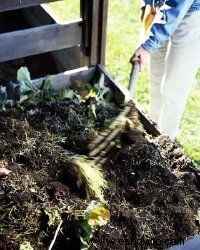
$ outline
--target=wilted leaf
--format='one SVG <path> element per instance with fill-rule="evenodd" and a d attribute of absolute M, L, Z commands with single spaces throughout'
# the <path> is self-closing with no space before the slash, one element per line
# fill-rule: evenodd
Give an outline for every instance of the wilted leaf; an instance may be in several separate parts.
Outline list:
<path fill-rule="evenodd" d="M 96 226 L 102 226 L 107 224 L 110 219 L 110 213 L 108 209 L 104 208 L 101 204 L 94 201 L 92 201 L 90 205 L 88 207 L 85 213 L 85 216 L 88 221 L 88 224 L 93 227 Z"/>
<path fill-rule="evenodd" d="M 9 170 L 5 168 L 0 168 L 0 177 L 4 177 L 11 173 L 12 171 Z"/>
<path fill-rule="evenodd" d="M 34 250 L 30 243 L 31 242 L 25 241 L 21 244 L 20 243 L 20 247 L 19 250 Z"/>
<path fill-rule="evenodd" d="M 199 223 L 200 225 L 200 207 L 197 212 L 196 219 Z"/>
<path fill-rule="evenodd" d="M 28 95 L 21 95 L 20 98 L 19 102 L 22 102 L 28 99 Z"/>
<path fill-rule="evenodd" d="M 46 210 L 44 211 L 46 215 L 47 215 L 49 219 L 48 222 L 48 226 L 50 226 L 54 224 L 56 220 L 59 220 L 60 222 L 61 218 L 57 210 L 49 211 Z"/>
<path fill-rule="evenodd" d="M 80 95 L 82 100 L 88 99 L 87 98 L 88 95 L 92 89 L 92 85 L 86 82 L 87 83 L 82 82 L 84 83 L 79 84 L 77 88 L 78 92 L 79 96 Z"/>
<path fill-rule="evenodd" d="M 89 213 L 87 217 L 88 221 L 88 224 L 92 226 L 102 226 L 107 224 L 110 219 L 110 215 L 109 210 L 108 210 L 103 207 L 98 207 L 100 208 L 94 208 L 96 209 L 92 210 L 90 214 Z"/>

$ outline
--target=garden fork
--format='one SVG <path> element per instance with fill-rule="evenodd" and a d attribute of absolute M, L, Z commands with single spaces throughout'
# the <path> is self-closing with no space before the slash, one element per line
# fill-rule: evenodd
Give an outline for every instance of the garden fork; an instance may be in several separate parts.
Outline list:
<path fill-rule="evenodd" d="M 115 139 L 121 131 L 123 131 L 127 123 L 132 122 L 130 121 L 132 120 L 128 119 L 128 115 L 133 111 L 133 105 L 135 110 L 135 104 L 131 101 L 129 101 L 129 103 L 125 105 L 125 107 L 116 118 L 105 131 L 104 131 L 95 139 L 89 144 L 89 157 L 93 158 L 95 163 L 98 164 L 102 165 L 106 160 L 106 156 L 107 154 L 115 144 Z M 128 88 L 130 93 L 130 97 L 132 97 L 137 77 L 139 70 L 139 65 L 140 64 L 136 63 L 132 65 L 132 67 L 130 77 L 129 87 Z"/>
<path fill-rule="evenodd" d="M 115 120 L 111 123 L 109 127 L 104 131 L 95 139 L 89 144 L 89 157 L 93 158 L 96 164 L 103 164 L 106 160 L 106 155 L 111 149 L 115 144 L 115 139 L 120 132 L 123 131 L 127 123 L 131 122 L 131 121 L 128 117 L 133 109 L 133 106 L 135 107 L 134 103 L 131 100 L 127 105 L 126 103 L 124 110 L 120 112 L 120 113 Z M 140 64 L 136 63 L 132 65 L 132 67 L 130 77 L 129 87 L 128 88 L 130 93 L 130 97 L 132 97 L 137 77 L 139 70 L 139 65 Z"/>
<path fill-rule="evenodd" d="M 127 116 L 131 109 L 131 108 L 128 104 L 124 109 L 110 125 L 107 129 L 103 131 L 100 135 L 89 144 L 89 148 L 90 152 L 89 153 L 89 157 L 93 157 L 95 164 L 97 164 L 101 165 L 105 162 L 107 158 L 105 157 L 106 155 L 111 149 L 115 144 L 115 139 L 117 136 L 122 130 L 125 125 L 126 121 L 125 117 Z"/>

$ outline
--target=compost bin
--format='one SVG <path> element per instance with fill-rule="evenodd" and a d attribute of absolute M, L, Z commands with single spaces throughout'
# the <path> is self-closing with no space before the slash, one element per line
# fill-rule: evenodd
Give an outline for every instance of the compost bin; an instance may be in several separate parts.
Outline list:
<path fill-rule="evenodd" d="M 59 51 L 54 51 L 55 44 L 47 51 L 34 53 L 29 50 L 30 46 L 26 46 L 27 55 L 11 61 L 12 53 L 2 55 L 0 68 L 1 94 L 0 128 L 0 249 L 113 249 L 164 249 L 174 244 L 183 244 L 186 238 L 200 233 L 200 174 L 180 145 L 158 131 L 155 124 L 142 113 L 130 96 L 128 91 L 114 81 L 99 63 L 103 61 L 103 49 L 100 44 L 93 44 L 91 51 L 74 44 L 72 50 L 61 45 Z M 11 34 L 22 38 L 33 28 L 36 33 L 41 34 L 36 28 L 58 32 L 58 27 L 54 20 L 39 6 L 3 13 L 7 18 L 10 14 L 13 18 L 0 36 L 0 41 L 5 41 L 4 32 L 11 44 Z M 89 157 L 90 146 L 100 138 L 101 145 L 117 130 L 111 141 L 103 150 L 103 164 L 96 163 L 96 158 Z M 89 1 L 82 2 L 82 17 L 94 21 L 86 7 Z M 14 101 L 8 101 L 7 94 L 10 87 L 13 91 Z M 91 35 L 103 39 L 105 35 L 100 28 L 98 35 L 93 31 Z M 93 8 L 98 3 L 97 11 L 103 10 L 100 1 L 93 1 Z M 83 45 L 89 43 L 87 29 L 85 29 Z M 97 22 L 94 27 L 102 27 L 102 22 Z M 77 23 L 72 26 L 75 30 L 79 29 Z M 17 20 L 15 29 L 12 21 Z M 5 10 L 11 10 L 4 5 Z M 43 24 L 49 26 L 44 29 Z M 0 51 L 4 51 L 1 44 Z M 125 115 L 121 115 L 128 108 Z M 106 1 L 102 1 L 104 7 Z"/>

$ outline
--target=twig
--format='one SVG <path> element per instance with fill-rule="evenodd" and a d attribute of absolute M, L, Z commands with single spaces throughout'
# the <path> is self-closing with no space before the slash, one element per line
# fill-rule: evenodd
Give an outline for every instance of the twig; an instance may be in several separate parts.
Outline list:
<path fill-rule="evenodd" d="M 63 221 L 61 220 L 57 228 L 53 239 L 50 246 L 49 246 L 48 250 L 51 250 L 52 249 L 54 244 L 55 244 L 56 239 L 58 235 Z"/>

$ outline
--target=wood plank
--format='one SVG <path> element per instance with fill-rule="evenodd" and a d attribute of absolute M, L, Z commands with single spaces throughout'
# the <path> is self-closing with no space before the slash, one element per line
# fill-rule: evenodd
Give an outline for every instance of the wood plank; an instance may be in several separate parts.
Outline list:
<path fill-rule="evenodd" d="M 77 46 L 69 48 L 51 52 L 52 57 L 53 57 L 56 64 L 57 69 L 61 72 L 69 70 L 76 68 L 79 68 L 83 66 L 88 66 L 88 64 L 87 63 L 81 64 L 81 54 L 80 47 L 78 44 Z M 27 22 L 32 26 L 38 26 L 56 23 L 56 20 L 48 13 L 44 7 L 39 5 L 40 6 L 35 6 L 30 8 L 22 9 L 21 12 L 24 17 L 25 17 Z"/>
<path fill-rule="evenodd" d="M 53 24 L 57 22 L 47 13 L 43 7 L 44 6 L 37 5 L 39 6 L 33 6 L 29 8 L 22 9 L 20 10 L 21 14 L 26 21 L 27 22 L 33 27 L 35 27 L 44 25 Z"/>
<path fill-rule="evenodd" d="M 0 34 L 0 62 L 6 61 L 10 60 L 38 54 L 67 48 L 72 47 L 81 43 L 81 27 L 82 21 L 80 18 L 79 20 L 63 25 L 58 24 L 54 24 L 33 28 L 17 31 L 6 33 Z"/>
<path fill-rule="evenodd" d="M 81 65 L 80 62 L 80 50 L 79 46 L 74 46 L 76 47 L 71 47 L 63 50 L 55 51 L 51 53 L 52 57 L 53 57 L 56 64 L 56 66 L 60 72 L 67 71 L 65 70 L 70 70 L 82 67 L 88 65 Z"/>
<path fill-rule="evenodd" d="M 81 64 L 82 66 L 86 65 L 90 65 L 90 53 L 91 35 L 91 18 L 92 10 L 91 12 L 92 6 L 91 8 L 92 4 L 91 0 L 80 0 L 80 16 L 83 20 L 82 33 L 82 43 L 80 48 L 82 53 L 81 54 Z"/>
<path fill-rule="evenodd" d="M 62 89 L 71 85 L 71 81 L 70 80 L 71 76 L 76 76 L 76 77 L 81 79 L 85 79 L 89 82 L 94 78 L 94 74 L 96 69 L 95 67 L 89 67 L 91 68 L 86 67 L 82 67 L 74 70 L 70 70 L 65 72 L 54 75 L 51 76 L 51 82 L 54 89 L 58 91 Z M 42 84 L 45 78 L 41 78 L 33 80 L 33 84 L 38 87 L 40 87 Z"/>
<path fill-rule="evenodd" d="M 98 0 L 93 0 L 92 9 L 92 22 L 91 39 L 91 53 L 90 57 L 91 57 L 90 61 L 91 65 L 95 65 L 100 63 L 100 59 L 99 57 L 100 53 L 99 34 L 100 30 L 99 23 L 100 1 Z"/>
<path fill-rule="evenodd" d="M 82 17 L 84 21 L 83 32 L 83 52 L 89 59 L 89 64 L 92 65 L 101 64 L 103 65 L 105 61 L 105 48 L 106 32 L 107 20 L 108 4 L 108 0 L 81 0 L 81 17 Z"/>
<path fill-rule="evenodd" d="M 56 1 L 60 1 L 58 0 L 0 0 L 0 12 L 1 12 L 17 9 L 24 8 L 32 6 L 35 6 L 40 4 L 52 2 Z"/>
<path fill-rule="evenodd" d="M 101 31 L 101 40 L 100 57 L 100 64 L 104 66 L 105 64 L 106 45 L 107 28 L 108 12 L 108 0 L 103 0 L 99 3 L 101 3 L 101 12 L 100 10 L 101 16 L 101 25 L 100 23 Z"/>

